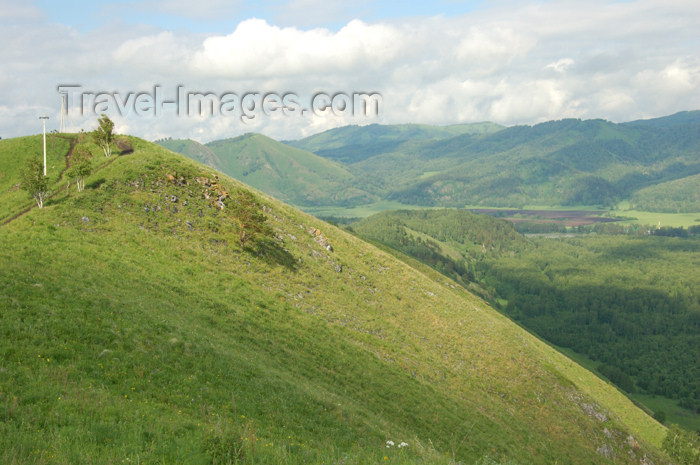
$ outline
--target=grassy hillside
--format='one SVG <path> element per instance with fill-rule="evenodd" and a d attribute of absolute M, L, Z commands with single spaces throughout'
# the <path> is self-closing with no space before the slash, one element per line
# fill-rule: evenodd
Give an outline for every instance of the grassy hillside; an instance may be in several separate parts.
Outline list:
<path fill-rule="evenodd" d="M 34 208 L 0 228 L 0 462 L 10 464 L 81 463 L 254 463 L 258 464 L 319 463 L 644 463 L 645 457 L 664 464 L 657 450 L 666 431 L 613 388 L 525 332 L 453 283 L 418 271 L 358 239 L 205 168 L 153 144 L 131 138 L 134 152 L 97 165 L 84 193 L 62 189 L 41 210 Z M 19 160 L 0 150 L 0 172 L 13 173 Z M 0 204 L 6 206 L 14 193 L 1 191 Z M 17 179 L 7 173 L 9 185 Z"/>
<path fill-rule="evenodd" d="M 664 411 L 669 419 L 693 430 L 700 428 L 700 351 L 700 294 L 700 273 L 700 237 L 675 238 L 640 235 L 580 235 L 569 238 L 523 237 L 517 234 L 510 223 L 481 215 L 450 209 L 443 210 L 383 212 L 350 225 L 353 231 L 364 238 L 380 242 L 420 260 L 465 286 L 477 290 L 499 304 L 504 312 L 555 345 L 571 348 L 595 361 L 595 368 L 630 394 L 638 392 L 651 409 L 659 409 L 660 402 L 648 402 L 652 395 L 664 398 Z"/>
<path fill-rule="evenodd" d="M 260 134 L 249 134 L 236 138 L 210 142 L 206 147 L 217 157 L 200 160 L 224 173 L 259 189 L 281 200 L 302 206 L 327 205 L 351 205 L 370 202 L 376 198 L 366 191 L 366 186 L 362 188 L 355 188 L 356 180 L 348 170 L 335 162 L 322 158 L 310 152 L 285 145 Z"/>

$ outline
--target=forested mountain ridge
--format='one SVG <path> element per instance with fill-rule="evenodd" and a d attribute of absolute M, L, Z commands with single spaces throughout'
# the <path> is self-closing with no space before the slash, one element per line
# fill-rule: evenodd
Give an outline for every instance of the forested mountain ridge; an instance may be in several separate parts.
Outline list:
<path fill-rule="evenodd" d="M 544 205 L 588 205 L 611 206 L 645 187 L 694 175 L 700 172 L 700 115 L 695 113 L 691 123 L 659 127 L 625 126 L 601 120 L 566 120 L 543 123 L 533 126 L 518 126 L 482 136 L 464 135 L 445 140 L 426 143 L 405 154 L 396 153 L 378 155 L 355 165 L 355 169 L 385 180 L 388 186 L 392 168 L 398 168 L 399 161 L 405 163 L 413 175 L 400 177 L 401 184 L 391 190 L 387 197 L 408 204 L 452 206 L 477 205 L 520 207 L 527 204 Z M 683 211 L 700 211 L 700 204 L 686 203 L 681 206 Z"/>

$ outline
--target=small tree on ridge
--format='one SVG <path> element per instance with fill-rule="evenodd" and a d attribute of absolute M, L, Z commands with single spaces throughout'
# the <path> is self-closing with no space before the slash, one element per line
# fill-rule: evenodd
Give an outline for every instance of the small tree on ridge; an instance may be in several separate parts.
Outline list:
<path fill-rule="evenodd" d="M 83 192 L 85 184 L 84 178 L 88 176 L 92 170 L 91 161 L 92 155 L 88 149 L 79 145 L 74 150 L 70 160 L 72 165 L 66 174 L 71 178 L 75 178 L 75 180 L 78 192 Z"/>
<path fill-rule="evenodd" d="M 113 133 L 114 123 L 103 113 L 98 119 L 98 126 L 93 133 L 93 137 L 96 144 L 102 148 L 106 157 L 111 157 L 111 149 L 110 145 L 113 140 Z"/>

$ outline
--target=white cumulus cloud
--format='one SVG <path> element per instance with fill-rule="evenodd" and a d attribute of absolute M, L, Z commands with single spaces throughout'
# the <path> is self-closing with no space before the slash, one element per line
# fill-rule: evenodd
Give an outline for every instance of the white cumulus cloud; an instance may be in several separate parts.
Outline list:
<path fill-rule="evenodd" d="M 56 125 L 60 103 L 55 86 L 67 83 L 81 84 L 86 91 L 144 92 L 160 84 L 167 99 L 173 97 L 179 84 L 191 90 L 220 95 L 225 92 L 294 92 L 305 102 L 316 92 L 381 92 L 384 110 L 379 118 L 340 116 L 261 116 L 247 122 L 238 117 L 187 118 L 166 109 L 157 118 L 111 115 L 123 127 L 142 137 L 194 137 L 204 141 L 258 131 L 287 140 L 348 123 L 452 123 L 490 120 L 504 124 L 530 123 L 567 117 L 598 118 L 622 121 L 700 108 L 700 10 L 693 1 L 671 0 L 536 2 L 498 3 L 460 16 L 408 17 L 372 22 L 349 18 L 336 28 L 288 26 L 293 14 L 318 5 L 317 0 L 293 0 L 280 10 L 280 25 L 270 18 L 250 18 L 233 24 L 228 34 L 166 30 L 146 24 L 128 25 L 118 20 L 84 31 L 51 22 L 39 10 L 0 0 L 1 9 L 0 47 L 0 137 L 37 132 L 37 115 L 45 111 Z M 149 1 L 146 6 L 164 14 L 191 14 L 197 3 Z M 239 4 L 204 0 L 202 15 L 229 14 Z M 333 1 L 322 11 L 308 13 L 320 17 L 338 10 L 342 3 Z M 95 117 L 73 115 L 76 125 L 91 126 Z M 346 10 L 360 13 L 370 2 Z"/>

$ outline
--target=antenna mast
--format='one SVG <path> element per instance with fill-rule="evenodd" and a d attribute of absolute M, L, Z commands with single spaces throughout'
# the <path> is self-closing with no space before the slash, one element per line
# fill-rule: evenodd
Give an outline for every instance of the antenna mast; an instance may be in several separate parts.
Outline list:
<path fill-rule="evenodd" d="M 46 129 L 46 120 L 50 118 L 44 114 L 44 115 L 39 117 L 39 119 L 41 119 L 43 123 L 43 173 L 45 177 L 47 175 L 46 144 L 45 127 Z"/>
<path fill-rule="evenodd" d="M 60 128 L 59 132 L 64 133 L 65 131 L 65 117 L 67 113 L 67 104 L 66 100 L 67 94 L 64 92 L 60 92 L 61 98 L 60 124 Z"/>
<path fill-rule="evenodd" d="M 66 132 L 66 118 L 70 123 L 71 129 L 73 129 L 73 123 L 72 119 L 69 114 L 68 95 L 66 91 L 60 91 L 61 99 L 61 111 L 60 128 L 60 132 L 62 133 Z"/>

